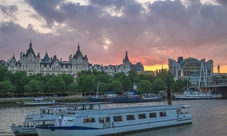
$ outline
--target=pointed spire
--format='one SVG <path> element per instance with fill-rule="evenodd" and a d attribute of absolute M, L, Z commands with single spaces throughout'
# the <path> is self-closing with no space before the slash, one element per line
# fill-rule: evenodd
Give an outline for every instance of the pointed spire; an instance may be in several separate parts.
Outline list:
<path fill-rule="evenodd" d="M 44 57 L 44 61 L 47 61 L 48 63 L 49 59 L 50 59 L 48 54 L 46 50 L 46 53 Z"/>
<path fill-rule="evenodd" d="M 124 61 L 129 61 L 128 56 L 127 50 L 126 53 Z"/>
<path fill-rule="evenodd" d="M 79 41 L 78 43 L 78 50 L 80 50 Z"/>
<path fill-rule="evenodd" d="M 12 59 L 15 59 L 15 56 L 14 53 Z"/>
<path fill-rule="evenodd" d="M 32 40 L 30 38 L 30 42 L 29 47 L 32 48 Z"/>

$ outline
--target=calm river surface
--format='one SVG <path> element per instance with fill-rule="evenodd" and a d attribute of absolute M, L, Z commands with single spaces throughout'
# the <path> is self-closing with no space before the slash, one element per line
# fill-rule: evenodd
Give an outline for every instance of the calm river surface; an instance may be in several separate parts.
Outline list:
<path fill-rule="evenodd" d="M 215 100 L 202 100 L 180 101 L 173 101 L 173 104 L 179 103 L 183 104 L 187 104 L 191 106 L 191 110 L 193 117 L 193 123 L 191 124 L 180 126 L 165 128 L 153 130 L 142 132 L 123 135 L 126 136 L 181 136 L 226 136 L 227 134 L 227 100 L 225 99 L 219 99 Z M 10 126 L 13 122 L 14 123 L 18 124 L 24 121 L 24 117 L 28 114 L 34 113 L 38 113 L 38 107 L 26 107 L 8 106 L 4 106 L 4 105 L 0 107 L 0 136 L 12 136 L 13 134 L 11 131 Z M 158 104 L 162 104 L 160 103 L 156 103 L 152 102 L 154 103 L 139 103 L 143 105 Z M 124 104 L 124 106 L 129 106 L 133 104 L 131 104 Z"/>

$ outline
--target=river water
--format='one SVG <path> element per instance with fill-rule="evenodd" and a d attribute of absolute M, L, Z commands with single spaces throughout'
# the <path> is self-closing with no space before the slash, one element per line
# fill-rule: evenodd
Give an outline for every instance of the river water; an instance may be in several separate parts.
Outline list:
<path fill-rule="evenodd" d="M 226 136 L 227 134 L 227 100 L 223 99 L 217 99 L 215 100 L 202 100 L 180 101 L 173 101 L 173 104 L 187 104 L 191 106 L 191 110 L 193 118 L 193 120 L 192 124 L 185 125 L 165 128 L 158 129 L 135 133 L 131 134 L 125 134 L 120 136 L 178 136 Z M 26 115 L 26 114 L 37 113 L 38 113 L 38 107 L 28 107 L 6 106 L 2 105 L 4 106 L 0 106 L 0 136 L 13 136 L 13 134 L 9 126 L 13 123 L 18 124 L 23 122 Z M 141 103 L 139 104 L 144 105 L 163 104 L 165 102 L 154 103 L 156 102 L 150 103 Z M 124 104 L 124 106 L 130 106 L 134 104 L 132 104 Z"/>

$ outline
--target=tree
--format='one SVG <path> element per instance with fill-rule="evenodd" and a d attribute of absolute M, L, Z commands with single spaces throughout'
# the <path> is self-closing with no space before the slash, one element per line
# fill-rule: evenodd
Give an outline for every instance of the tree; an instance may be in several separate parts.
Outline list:
<path fill-rule="evenodd" d="M 107 83 L 102 83 L 102 81 L 99 87 L 99 92 L 104 92 L 109 90 L 108 85 Z"/>
<path fill-rule="evenodd" d="M 109 85 L 109 90 L 111 91 L 118 92 L 122 93 L 123 91 L 122 84 L 119 82 L 121 81 L 119 81 L 115 79 L 115 80 L 112 81 Z"/>
<path fill-rule="evenodd" d="M 15 86 L 14 86 L 9 82 L 11 81 L 5 80 L 4 81 L 0 81 L 0 93 L 1 93 L 0 97 L 9 97 L 15 95 L 13 93 L 15 90 Z"/>
<path fill-rule="evenodd" d="M 151 75 L 139 74 L 139 79 L 142 80 L 147 80 L 151 82 L 152 84 L 155 78 L 154 75 Z"/>
<path fill-rule="evenodd" d="M 62 78 L 61 76 L 54 76 L 48 80 L 46 84 L 47 92 L 47 93 L 52 94 L 61 94 L 59 95 L 65 94 L 66 90 L 66 86 L 65 82 Z"/>
<path fill-rule="evenodd" d="M 139 83 L 140 79 L 138 73 L 137 75 L 137 71 L 133 70 L 132 70 L 128 72 L 128 76 L 131 82 L 131 87 L 135 82 L 135 84 Z"/>
<path fill-rule="evenodd" d="M 41 92 L 43 92 L 43 86 L 42 82 L 36 79 L 33 79 L 29 81 L 29 83 L 24 86 L 24 88 L 25 92 L 24 92 L 26 96 L 33 95 L 35 96 L 40 95 Z"/>
<path fill-rule="evenodd" d="M 2 65 L 0 65 L 0 82 L 3 81 L 3 80 L 6 75 L 8 71 L 7 67 Z"/>
<path fill-rule="evenodd" d="M 23 94 L 24 90 L 24 85 L 26 85 L 30 80 L 31 79 L 27 76 L 27 72 L 25 71 L 16 71 L 10 78 L 11 83 L 16 87 L 16 91 L 17 93 L 22 92 Z"/>
<path fill-rule="evenodd" d="M 175 92 L 179 92 L 184 91 L 185 88 L 186 90 L 187 85 L 187 81 L 183 81 L 179 79 L 177 79 L 172 85 L 172 91 Z"/>
<path fill-rule="evenodd" d="M 68 87 L 70 84 L 74 82 L 74 79 L 72 75 L 66 74 L 60 74 L 62 75 L 58 75 L 65 81 L 66 87 L 67 92 L 69 90 Z"/>
<path fill-rule="evenodd" d="M 158 79 L 155 79 L 152 86 L 153 88 L 154 93 L 158 93 L 160 91 L 166 90 L 167 88 L 167 87 L 165 83 L 165 81 L 160 78 L 156 78 Z"/>
<path fill-rule="evenodd" d="M 157 73 L 156 78 L 157 80 L 157 78 L 161 78 L 165 83 L 167 87 L 167 88 L 171 88 L 171 86 L 174 81 L 174 77 L 171 72 L 164 69 L 161 70 L 161 71 Z"/>
<path fill-rule="evenodd" d="M 95 77 L 92 75 L 88 75 L 83 82 L 83 91 L 88 92 L 93 92 L 91 91 L 95 90 Z"/>
<path fill-rule="evenodd" d="M 112 77 L 111 77 L 107 74 L 99 74 L 98 76 L 97 74 L 95 81 L 98 82 L 98 81 L 102 83 L 107 83 L 108 84 L 112 81 Z"/>
<path fill-rule="evenodd" d="M 226 79 L 227 77 L 226 75 L 221 75 L 222 80 L 223 79 Z"/>
<path fill-rule="evenodd" d="M 83 87 L 84 83 L 83 83 L 86 78 L 87 75 L 85 74 L 83 74 L 78 77 L 76 82 L 78 91 L 81 92 L 83 91 Z"/>
<path fill-rule="evenodd" d="M 74 92 L 78 92 L 77 86 L 75 82 L 72 82 L 68 87 L 68 91 L 73 93 Z"/>
<path fill-rule="evenodd" d="M 123 91 L 127 91 L 132 90 L 133 86 L 132 87 L 131 82 L 129 78 L 129 77 L 124 74 L 122 74 L 116 79 L 119 80 L 122 85 L 122 87 Z"/>
<path fill-rule="evenodd" d="M 95 88 L 95 79 L 94 75 L 90 75 L 82 74 L 79 78 L 78 76 L 77 83 L 77 87 L 79 92 L 89 92 L 94 90 Z"/>
<path fill-rule="evenodd" d="M 138 89 L 140 93 L 148 93 L 152 92 L 152 85 L 150 81 L 148 80 L 140 80 L 140 83 L 138 85 Z"/>

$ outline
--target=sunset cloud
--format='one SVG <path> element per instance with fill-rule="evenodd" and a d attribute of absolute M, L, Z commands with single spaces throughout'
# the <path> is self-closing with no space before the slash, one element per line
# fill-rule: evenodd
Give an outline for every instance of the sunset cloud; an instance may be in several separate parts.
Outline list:
<path fill-rule="evenodd" d="M 149 1 L 139 2 L 135 0 L 114 0 L 110 1 L 96 0 L 85 1 L 84 3 L 74 0 L 67 1 L 57 0 L 29 0 L 21 1 L 15 0 L 10 2 L 6 1 L 0 1 L 0 60 L 9 60 L 14 54 L 17 59 L 19 59 L 20 52 L 25 52 L 29 46 L 30 39 L 32 39 L 33 47 L 36 54 L 39 53 L 43 58 L 46 52 L 51 56 L 56 55 L 59 59 L 68 60 L 69 55 L 76 52 L 78 43 L 83 54 L 88 56 L 89 62 L 93 64 L 121 64 L 127 50 L 129 58 L 132 63 L 140 62 L 147 66 L 158 65 L 166 65 L 169 58 L 176 59 L 180 56 L 186 57 L 192 57 L 200 59 L 205 58 L 206 60 L 213 59 L 215 67 L 219 64 L 221 67 L 227 65 L 227 54 L 225 53 L 227 49 L 227 2 L 224 0 L 212 0 L 204 2 L 197 0 L 190 1 L 188 0 L 184 1 L 178 0 L 172 1 L 168 0 L 164 1 Z"/>

